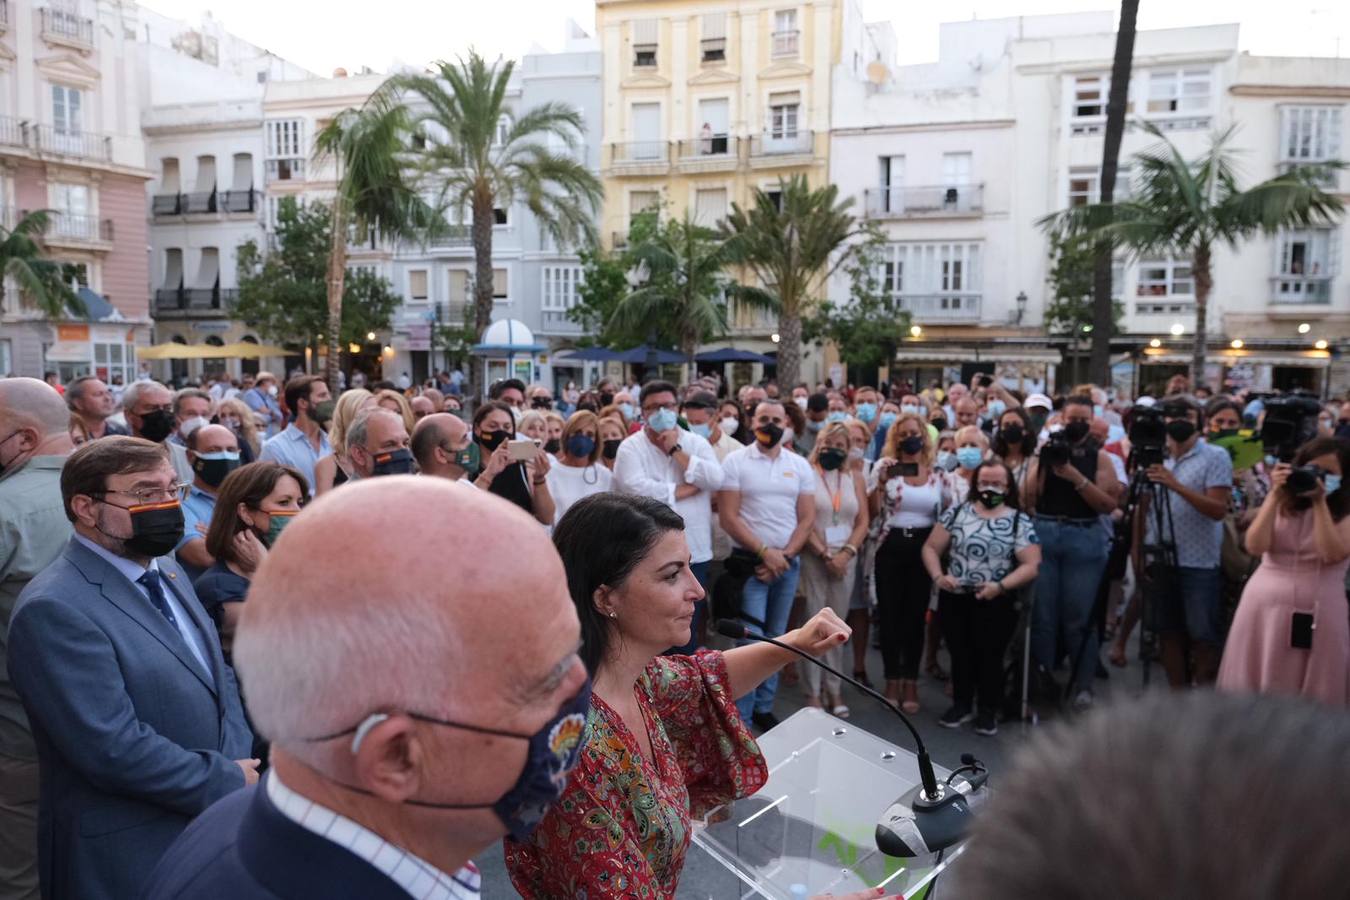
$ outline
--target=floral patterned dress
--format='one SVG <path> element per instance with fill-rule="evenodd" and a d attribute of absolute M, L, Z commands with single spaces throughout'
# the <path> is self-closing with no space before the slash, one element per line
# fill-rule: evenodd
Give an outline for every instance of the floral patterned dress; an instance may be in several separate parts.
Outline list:
<path fill-rule="evenodd" d="M 589 738 L 563 796 L 544 819 L 528 843 L 505 841 L 506 862 L 513 884 L 524 898 L 635 898 L 657 900 L 674 897 L 691 836 L 690 822 L 715 806 L 757 792 L 767 780 L 767 764 L 736 710 L 722 653 L 704 649 L 693 656 L 656 657 L 634 687 L 650 740 L 653 759 L 646 759 L 621 717 L 598 696 L 592 697 L 588 720 Z"/>

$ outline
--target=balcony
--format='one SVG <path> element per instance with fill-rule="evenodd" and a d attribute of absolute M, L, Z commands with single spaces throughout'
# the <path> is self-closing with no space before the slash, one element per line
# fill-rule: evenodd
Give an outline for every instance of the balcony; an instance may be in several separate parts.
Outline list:
<path fill-rule="evenodd" d="M 436 248 L 463 248 L 472 246 L 472 235 L 471 226 L 467 224 L 449 224 L 435 237 L 431 241 L 431 245 Z"/>
<path fill-rule="evenodd" d="M 814 133 L 808 130 L 796 130 L 792 131 L 773 131 L 751 138 L 750 157 L 751 166 L 756 168 L 810 164 L 814 158 Z"/>
<path fill-rule="evenodd" d="M 92 50 L 94 42 L 93 19 L 84 18 L 73 12 L 45 8 L 41 10 L 41 37 L 49 43 L 60 44 L 82 50 Z"/>
<path fill-rule="evenodd" d="M 670 150 L 668 142 L 661 140 L 611 144 L 611 167 L 617 172 L 635 175 L 663 175 L 669 173 L 670 163 Z"/>
<path fill-rule="evenodd" d="M 1333 277 L 1328 275 L 1277 275 L 1272 278 L 1272 287 L 1271 304 L 1276 305 L 1314 305 L 1325 306 L 1331 303 Z"/>
<path fill-rule="evenodd" d="M 799 30 L 787 30 L 785 31 L 777 31 L 772 34 L 772 54 L 773 58 L 795 57 L 799 55 Z"/>
<path fill-rule="evenodd" d="M 248 189 L 226 191 L 218 195 L 220 208 L 225 212 L 232 214 L 257 212 L 259 192 Z"/>
<path fill-rule="evenodd" d="M 926 295 L 901 295 L 897 297 L 900 309 L 909 313 L 914 321 L 919 324 L 935 323 L 970 324 L 980 323 L 982 294 L 978 293 L 945 292 Z"/>
<path fill-rule="evenodd" d="M 580 335 L 583 330 L 581 324 L 571 320 L 565 310 L 543 310 L 540 333 L 556 335 Z"/>
<path fill-rule="evenodd" d="M 183 210 L 183 195 L 178 193 L 158 194 L 152 197 L 151 209 L 152 217 L 180 215 Z"/>
<path fill-rule="evenodd" d="M 677 157 L 681 170 L 688 172 L 734 171 L 739 162 L 739 139 L 723 134 L 716 134 L 689 140 L 680 141 L 677 146 Z"/>
<path fill-rule="evenodd" d="M 19 120 L 8 116 L 0 116 L 0 146 L 9 146 L 24 147 L 27 142 L 26 136 L 27 126 Z"/>
<path fill-rule="evenodd" d="M 305 158 L 286 158 L 284 159 L 268 159 L 265 164 L 267 182 L 294 181 L 304 180 L 305 175 Z"/>
<path fill-rule="evenodd" d="M 218 314 L 227 312 L 237 299 L 237 289 L 210 288 L 176 288 L 160 289 L 155 292 L 155 310 L 156 314 L 180 312 L 189 317 L 212 317 Z"/>
<path fill-rule="evenodd" d="M 110 136 L 92 132 L 56 130 L 52 126 L 40 125 L 35 127 L 29 126 L 28 133 L 30 144 L 37 151 L 59 156 L 73 157 L 103 162 L 110 162 L 112 157 Z"/>
<path fill-rule="evenodd" d="M 213 214 L 217 212 L 217 195 L 215 190 L 194 192 L 181 195 L 182 201 L 181 212 L 187 214 Z"/>
<path fill-rule="evenodd" d="M 977 217 L 983 214 L 983 184 L 977 185 L 889 187 L 866 189 L 865 196 L 867 217 L 873 219 L 898 219 L 936 217 Z"/>
<path fill-rule="evenodd" d="M 101 219 L 95 216 L 73 214 L 57 211 L 49 213 L 49 222 L 45 235 L 46 243 L 67 245 L 74 244 L 82 245 L 111 244 L 115 238 L 112 219 Z"/>

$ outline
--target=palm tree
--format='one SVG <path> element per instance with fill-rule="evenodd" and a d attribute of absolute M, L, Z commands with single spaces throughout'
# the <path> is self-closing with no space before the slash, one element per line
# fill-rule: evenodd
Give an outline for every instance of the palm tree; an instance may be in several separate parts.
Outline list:
<path fill-rule="evenodd" d="M 472 49 L 466 61 L 436 63 L 433 73 L 391 77 L 381 91 L 399 95 L 418 110 L 414 118 L 425 137 L 425 148 L 420 152 L 419 169 L 438 185 L 441 207 L 471 211 L 470 230 L 475 255 L 474 294 L 474 326 L 479 340 L 490 323 L 493 305 L 492 237 L 496 211 L 523 202 L 543 231 L 561 245 L 595 239 L 591 216 L 603 196 L 600 182 L 583 163 L 569 155 L 577 150 L 585 127 L 579 112 L 567 104 L 550 102 L 535 107 L 513 118 L 505 100 L 515 62 L 488 63 Z M 546 145 L 551 138 L 563 145 L 559 153 Z"/>
<path fill-rule="evenodd" d="M 1099 182 L 1102 205 L 1113 203 L 1118 169 L 1119 154 L 1125 126 L 1125 118 L 1135 39 L 1139 0 L 1122 0 L 1106 114 L 1103 144 L 1103 159 Z M 1092 333 L 1093 337 L 1089 368 L 1092 380 L 1104 385 L 1110 383 L 1110 341 L 1115 329 L 1115 306 L 1111 293 L 1111 273 L 1112 249 L 1109 241 L 1101 240 L 1094 245 Z"/>
<path fill-rule="evenodd" d="M 1240 190 L 1229 146 L 1235 127 L 1215 136 L 1207 153 L 1188 161 L 1157 126 L 1146 124 L 1144 128 L 1162 143 L 1135 156 L 1133 168 L 1138 174 L 1133 198 L 1118 203 L 1078 206 L 1043 218 L 1039 224 L 1048 230 L 1106 240 L 1138 256 L 1169 255 L 1190 259 L 1194 281 L 1196 327 L 1191 376 L 1193 385 L 1203 384 L 1206 350 L 1208 301 L 1213 285 L 1212 261 L 1215 245 L 1223 244 L 1235 249 L 1240 242 L 1259 234 L 1273 235 L 1281 230 L 1332 226 L 1345 208 L 1341 200 L 1321 187 L 1328 172 L 1343 168 L 1343 164 L 1297 167 L 1245 190 Z"/>
<path fill-rule="evenodd" d="M 629 248 L 627 256 L 641 273 L 643 282 L 622 299 L 615 308 L 612 320 L 616 326 L 635 334 L 653 330 L 659 322 L 665 331 L 674 335 L 693 375 L 693 357 L 699 344 L 722 336 L 727 330 L 727 296 L 735 294 L 736 288 L 726 271 L 734 261 L 728 241 L 713 229 L 696 224 L 687 213 L 684 219 L 671 221 L 652 231 L 649 236 Z M 766 303 L 763 297 L 752 297 L 747 302 L 762 306 Z"/>
<path fill-rule="evenodd" d="M 27 303 L 51 320 L 62 319 L 69 310 L 82 315 L 86 311 L 83 303 L 64 277 L 62 264 L 47 258 L 40 239 L 49 227 L 50 217 L 47 211 L 35 211 L 27 214 L 8 230 L 0 225 L 0 294 L 6 277 L 12 280 Z"/>
<path fill-rule="evenodd" d="M 778 181 L 778 198 L 762 189 L 756 191 L 753 205 L 747 210 L 734 203 L 722 230 L 732 239 L 732 257 L 750 267 L 763 287 L 740 286 L 737 291 L 738 299 L 779 310 L 778 383 L 791 386 L 799 380 L 802 318 L 812 300 L 813 287 L 818 286 L 844 262 L 848 254 L 839 254 L 832 266 L 829 258 L 856 234 L 855 219 L 848 211 L 853 199 L 839 200 L 837 187 L 831 184 L 812 191 L 803 175 Z"/>
<path fill-rule="evenodd" d="M 314 157 L 317 164 L 332 160 L 337 168 L 337 189 L 331 205 L 332 224 L 327 276 L 328 323 L 326 331 L 328 353 L 325 376 L 334 394 L 338 389 L 340 338 L 348 243 L 354 226 L 356 240 L 363 241 L 373 233 L 384 241 L 418 240 L 439 229 L 444 219 L 420 196 L 410 171 L 408 153 L 412 127 L 407 110 L 378 92 L 359 108 L 348 108 L 332 120 L 316 137 Z"/>

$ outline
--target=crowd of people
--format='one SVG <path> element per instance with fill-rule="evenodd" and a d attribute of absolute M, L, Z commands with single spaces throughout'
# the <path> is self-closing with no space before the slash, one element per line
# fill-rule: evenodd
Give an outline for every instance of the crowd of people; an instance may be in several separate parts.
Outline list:
<path fill-rule="evenodd" d="M 114 389 L 91 375 L 62 386 L 19 377 L 0 382 L 0 760 L 0 894 L 84 898 L 349 895 L 372 896 L 475 896 L 472 854 L 505 833 L 511 879 L 523 896 L 674 896 L 694 816 L 761 787 L 768 774 L 753 735 L 773 727 L 779 677 L 799 678 L 807 705 L 850 715 L 841 680 L 760 641 L 714 650 L 713 620 L 737 619 L 753 634 L 778 638 L 871 686 L 867 655 L 875 634 L 884 696 L 910 716 L 920 712 L 919 679 L 941 682 L 950 701 L 936 723 L 992 736 L 1018 709 L 1018 629 L 1029 631 L 1031 691 L 1046 711 L 1086 711 L 1107 663 L 1127 667 L 1130 632 L 1142 621 L 1141 660 L 1160 659 L 1170 685 L 1298 696 L 1344 711 L 1350 703 L 1350 627 L 1345 580 L 1350 561 L 1350 404 L 1321 406 L 1298 446 L 1239 459 L 1235 441 L 1258 442 L 1269 396 L 1192 393 L 1182 376 L 1131 402 L 1096 385 L 1026 395 L 985 375 L 966 385 L 727 385 L 719 376 L 628 385 L 607 378 L 584 390 L 498 380 L 470 410 L 457 383 L 369 382 L 333 394 L 322 377 L 260 373 L 246 387 L 222 379 L 174 391 L 148 378 Z M 1163 423 L 1158 458 L 1136 455 L 1136 422 Z M 295 852 L 326 862 L 298 881 L 285 862 Z"/>

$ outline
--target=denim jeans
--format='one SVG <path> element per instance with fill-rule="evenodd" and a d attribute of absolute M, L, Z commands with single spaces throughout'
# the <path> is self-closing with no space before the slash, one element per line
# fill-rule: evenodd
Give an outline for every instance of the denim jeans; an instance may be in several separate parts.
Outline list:
<path fill-rule="evenodd" d="M 786 572 L 770 583 L 752 576 L 745 582 L 742 598 L 742 611 L 747 629 L 753 633 L 776 638 L 784 633 L 793 604 L 800 571 L 800 558 L 793 558 Z M 743 720 L 749 722 L 753 713 L 772 713 L 778 678 L 776 672 L 750 693 L 737 700 L 737 707 Z M 763 629 L 748 619 L 758 619 L 766 624 Z M 740 641 L 739 646 L 753 642 Z"/>
<path fill-rule="evenodd" d="M 1091 615 L 1109 552 L 1109 539 L 1095 523 L 1083 527 L 1037 516 L 1035 526 L 1042 550 L 1042 562 L 1038 574 L 1032 620 L 1032 650 L 1035 661 L 1047 671 L 1053 671 L 1062 651 L 1069 655 L 1071 665 L 1077 664 L 1073 682 L 1076 691 L 1091 690 L 1098 662 L 1098 632 Z"/>
<path fill-rule="evenodd" d="M 690 564 L 690 569 L 705 592 L 705 596 L 696 602 L 693 619 L 691 623 L 691 635 L 689 640 L 686 644 L 668 649 L 663 655 L 691 655 L 697 650 L 700 644 L 707 615 L 708 606 L 709 576 L 711 560 Z"/>

